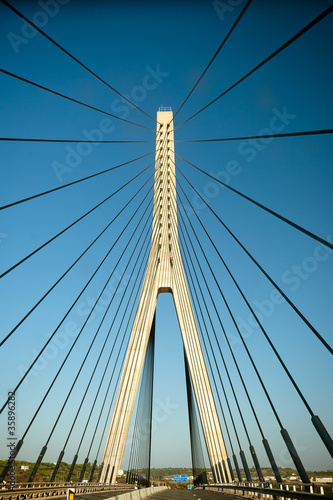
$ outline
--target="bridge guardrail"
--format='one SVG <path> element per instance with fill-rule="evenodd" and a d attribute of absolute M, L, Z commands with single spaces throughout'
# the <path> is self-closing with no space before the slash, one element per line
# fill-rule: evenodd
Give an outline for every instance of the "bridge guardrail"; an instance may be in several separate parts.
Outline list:
<path fill-rule="evenodd" d="M 256 483 L 258 482 L 248 483 L 234 483 L 210 485 L 202 485 L 197 488 L 208 489 L 219 491 L 228 490 L 228 494 L 232 489 L 234 494 L 244 496 L 245 492 L 249 492 L 251 497 L 256 498 L 276 499 L 280 498 L 302 500 L 316 499 L 319 500 L 333 500 L 333 495 L 325 493 L 325 489 L 333 493 L 333 485 L 327 484 L 318 484 L 314 485 L 313 483 L 306 484 L 302 483 L 284 483 L 280 484 L 280 488 L 273 488 L 272 484 L 265 488 L 265 483 Z M 309 492 L 303 490 L 308 486 Z M 320 492 L 315 493 L 315 489 Z"/>
<path fill-rule="evenodd" d="M 13 489 L 9 488 L 4 488 L 0 489 L 0 500 L 26 500 L 36 498 L 51 496 L 66 496 L 69 488 L 75 489 L 75 493 L 87 493 L 97 491 L 117 491 L 125 493 L 134 489 L 134 485 L 122 484 L 117 484 L 79 483 L 70 482 L 54 483 L 41 482 L 39 483 L 18 483 Z"/>

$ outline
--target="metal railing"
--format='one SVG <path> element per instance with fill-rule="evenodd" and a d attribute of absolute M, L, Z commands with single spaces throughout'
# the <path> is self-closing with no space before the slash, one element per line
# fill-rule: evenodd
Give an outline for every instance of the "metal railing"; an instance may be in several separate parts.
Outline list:
<path fill-rule="evenodd" d="M 87 493 L 97 491 L 129 491 L 134 489 L 134 485 L 122 484 L 112 484 L 84 483 L 80 482 L 76 483 L 72 482 L 58 482 L 56 483 L 41 482 L 37 483 L 17 483 L 13 489 L 8 484 L 8 488 L 4 488 L 0 489 L 0 500 L 21 500 L 37 498 L 49 496 L 62 496 L 67 495 L 68 488 L 75 489 L 75 493 Z"/>
<path fill-rule="evenodd" d="M 294 499 L 304 500 L 313 498 L 322 500 L 327 499 L 333 500 L 333 485 L 329 484 L 315 484 L 311 483 L 307 484 L 301 483 L 283 483 L 278 486 L 280 487 L 273 487 L 273 484 L 266 485 L 266 483 L 250 482 L 252 483 L 245 482 L 236 483 L 209 485 L 203 485 L 198 488 L 219 492 L 226 492 L 237 495 L 245 496 L 245 493 L 248 492 L 250 497 L 254 498 L 271 499 L 275 500 L 279 498 Z"/>

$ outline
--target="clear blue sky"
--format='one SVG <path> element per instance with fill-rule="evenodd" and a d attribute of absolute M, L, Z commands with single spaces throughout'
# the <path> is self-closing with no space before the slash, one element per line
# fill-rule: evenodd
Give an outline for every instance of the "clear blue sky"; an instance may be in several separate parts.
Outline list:
<path fill-rule="evenodd" d="M 176 112 L 241 11 L 244 2 L 223 2 L 230 7 L 223 12 L 210 1 L 114 1 L 106 2 L 69 0 L 45 14 L 39 2 L 13 0 L 13 4 L 29 18 L 43 24 L 44 31 L 110 84 L 155 118 L 159 106 L 170 106 Z M 205 139 L 257 135 L 277 124 L 283 132 L 332 128 L 332 14 L 224 97 L 174 132 L 177 140 Z M 220 143 L 176 143 L 176 152 L 206 171 L 331 242 L 333 205 L 332 144 L 330 135 L 275 139 L 266 142 L 236 141 Z M 332 344 L 332 286 L 333 254 L 314 241 L 259 210 L 178 159 L 177 164 L 212 207 L 330 344 Z M 181 178 L 180 183 L 254 308 L 264 313 L 264 325 L 314 411 L 332 434 L 332 357 L 285 303 L 274 303 L 273 289 Z M 246 14 L 174 122 L 176 126 L 202 108 L 289 39 L 330 5 L 330 1 L 253 1 Z M 98 108 L 153 129 L 154 121 L 120 101 L 119 97 L 43 37 L 32 33 L 20 18 L 1 3 L 0 8 L 1 31 L 0 56 L 1 68 Z M 0 142 L 2 205 L 64 184 L 154 151 L 154 143 L 92 145 Z M 28 85 L 1 73 L 1 137 L 81 139 L 94 135 L 107 140 L 155 140 L 155 132 L 115 120 L 105 122 L 107 116 Z M 124 184 L 153 161 L 153 155 L 111 173 L 0 212 L 1 271 L 6 270 Z M 152 168 L 79 224 L 1 280 L 1 339 L 11 330 L 154 172 Z M 158 302 L 152 466 L 182 466 L 190 464 L 189 437 L 181 339 L 171 297 L 162 295 Z M 189 216 L 235 315 L 279 413 L 308 469 L 332 469 L 332 462 L 310 422 L 309 415 L 280 368 L 258 328 L 251 321 L 249 314 L 188 206 Z M 148 191 L 146 187 L 93 248 L 1 348 L 1 404 L 67 310 Z M 140 209 L 126 233 L 61 328 L 61 335 L 17 394 L 17 438 L 24 432 L 36 408 L 74 339 L 70 332 L 81 326 L 144 211 Z M 35 460 L 46 440 L 78 366 L 106 308 L 104 297 L 53 389 L 27 437 L 19 458 Z M 279 430 L 206 265 L 203 267 L 262 424 L 280 466 L 292 466 L 279 434 Z M 79 401 L 108 330 L 104 324 L 66 410 L 50 442 L 45 460 L 55 461 L 64 442 Z M 259 435 L 224 339 L 220 341 L 262 466 L 268 464 Z M 91 388 L 66 450 L 65 461 L 71 461 L 95 394 Z M 248 447 L 220 359 L 221 372 L 245 451 Z M 79 463 L 85 458 L 96 421 L 96 409 L 79 454 Z M 6 409 L 0 420 L 3 438 L 0 457 L 6 458 Z M 119 292 L 105 323 L 110 326 L 121 296 Z M 110 352 L 120 319 L 116 319 L 106 351 Z M 108 354 L 104 353 L 95 377 L 101 376 Z M 126 258 L 118 265 L 114 287 L 126 264 Z M 216 315 L 211 315 L 218 335 L 222 339 Z M 228 416 L 234 448 L 239 452 Z M 98 449 L 95 444 L 89 459 L 93 460 Z M 133 250 L 131 242 L 125 257 Z"/>

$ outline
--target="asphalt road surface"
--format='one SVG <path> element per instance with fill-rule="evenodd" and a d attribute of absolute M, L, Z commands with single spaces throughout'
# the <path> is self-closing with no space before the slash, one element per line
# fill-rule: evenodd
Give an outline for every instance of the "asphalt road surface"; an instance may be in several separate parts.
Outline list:
<path fill-rule="evenodd" d="M 235 500 L 241 498 L 244 500 L 244 497 L 237 496 L 209 490 L 195 489 L 197 490 L 187 490 L 173 489 L 159 492 L 150 497 L 151 500 Z"/>
<path fill-rule="evenodd" d="M 169 489 L 157 493 L 148 498 L 151 500 L 237 500 L 238 498 L 244 500 L 244 498 L 236 495 L 231 495 L 219 492 L 212 491 L 199 489 L 193 490 Z M 83 494 L 76 494 L 74 499 L 81 500 L 104 500 L 111 497 L 122 493 L 115 491 L 108 492 L 95 493 Z"/>
<path fill-rule="evenodd" d="M 134 490 L 134 487 L 133 490 L 126 490 L 126 492 L 118 491 L 95 492 L 90 493 L 86 493 L 78 494 L 80 493 L 75 493 L 75 500 L 105 500 L 109 498 L 129 492 Z"/>

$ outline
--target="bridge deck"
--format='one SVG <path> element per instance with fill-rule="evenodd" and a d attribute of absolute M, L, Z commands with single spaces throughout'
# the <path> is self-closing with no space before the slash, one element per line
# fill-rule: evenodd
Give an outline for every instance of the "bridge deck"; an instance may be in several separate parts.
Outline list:
<path fill-rule="evenodd" d="M 219 492 L 204 490 L 186 490 L 174 489 L 170 489 L 159 492 L 155 494 L 150 498 L 154 500 L 236 500 L 239 498 L 245 498 L 235 495 L 231 494 L 227 494 Z"/>
<path fill-rule="evenodd" d="M 75 500 L 105 500 L 112 497 L 120 495 L 123 493 L 126 494 L 126 493 L 134 490 L 134 487 L 133 490 L 129 490 L 125 493 L 117 490 L 113 491 L 94 492 L 90 493 L 75 494 Z"/>

